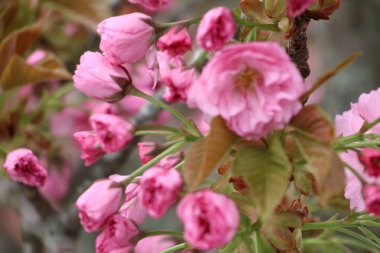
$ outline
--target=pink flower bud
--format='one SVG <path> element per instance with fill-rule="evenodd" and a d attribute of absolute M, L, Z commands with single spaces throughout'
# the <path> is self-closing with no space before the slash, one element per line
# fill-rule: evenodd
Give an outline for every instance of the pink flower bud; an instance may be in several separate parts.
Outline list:
<path fill-rule="evenodd" d="M 133 13 L 131 14 L 123 15 L 109 18 L 101 22 L 98 26 L 97 31 L 101 37 L 100 48 L 108 59 L 114 64 L 135 63 L 143 58 L 148 50 L 152 42 L 152 38 L 154 33 L 154 29 L 151 25 L 152 21 L 151 17 L 141 13 Z"/>
<path fill-rule="evenodd" d="M 103 179 L 94 182 L 78 199 L 76 202 L 76 205 L 79 212 L 79 216 L 81 223 L 84 228 L 86 232 L 92 232 L 100 230 L 104 226 L 105 226 L 108 220 L 112 215 L 118 211 L 121 199 L 123 193 L 123 189 L 118 187 L 113 186 L 114 180 L 108 179 Z"/>
<path fill-rule="evenodd" d="M 366 185 L 364 188 L 363 192 L 366 209 L 366 211 L 376 216 L 380 216 L 380 186 L 378 185 Z"/>
<path fill-rule="evenodd" d="M 235 22 L 233 17 L 230 11 L 225 7 L 217 7 L 207 12 L 203 17 L 200 23 L 198 28 L 196 37 L 198 45 L 204 49 L 208 51 L 215 51 L 221 49 L 224 45 L 227 42 L 233 37 L 236 31 Z"/>
<path fill-rule="evenodd" d="M 373 149 L 368 148 L 364 148 L 360 154 L 359 158 L 361 162 L 365 167 L 364 170 L 369 176 L 378 177 L 380 176 L 380 151 Z"/>
<path fill-rule="evenodd" d="M 174 28 L 169 29 L 164 35 L 160 37 L 157 43 L 157 47 L 161 50 L 166 52 L 172 57 L 181 56 L 188 51 L 191 50 L 192 45 L 192 41 L 190 35 L 185 27 L 180 30 L 179 31 L 177 27 L 172 27 Z"/>
<path fill-rule="evenodd" d="M 93 129 L 96 133 L 99 139 L 101 147 L 105 152 L 110 153 L 116 152 L 126 147 L 133 138 L 132 132 L 133 128 L 132 124 L 115 115 L 103 114 L 95 114 L 90 117 L 90 123 Z"/>
<path fill-rule="evenodd" d="M 133 3 L 138 4 L 147 9 L 153 11 L 157 11 L 168 7 L 172 2 L 172 0 L 127 0 L 131 3 Z"/>
<path fill-rule="evenodd" d="M 123 217 L 119 214 L 115 214 L 108 223 L 106 228 L 97 236 L 96 241 L 96 253 L 128 253 L 133 251 L 134 245 L 131 241 L 133 237 L 139 234 L 139 230 L 133 222 Z"/>
<path fill-rule="evenodd" d="M 173 169 L 168 169 L 156 166 L 147 171 L 142 175 L 140 187 L 141 187 L 140 194 L 141 200 L 143 205 L 146 209 L 149 215 L 155 218 L 159 218 L 163 216 L 166 212 L 176 201 L 178 197 L 178 194 L 181 189 L 182 185 L 182 179 L 180 174 L 177 170 Z"/>
<path fill-rule="evenodd" d="M 23 183 L 30 186 L 41 187 L 44 185 L 47 176 L 47 172 L 45 168 L 38 160 L 31 150 L 25 148 L 21 148 L 13 151 L 8 154 L 6 158 L 5 162 L 3 166 L 5 170 L 8 174 L 11 179 L 15 181 Z"/>
<path fill-rule="evenodd" d="M 139 241 L 136 246 L 134 250 L 135 253 L 158 253 L 176 245 L 176 243 L 171 237 L 167 236 L 150 236 Z"/>
<path fill-rule="evenodd" d="M 119 211 L 122 216 L 128 219 L 132 220 L 137 224 L 141 224 L 145 219 L 147 215 L 146 209 L 145 208 L 142 204 L 140 198 L 138 197 L 140 190 L 141 189 L 139 184 L 135 183 L 131 183 L 126 187 L 125 192 L 125 201 L 123 205 L 121 206 L 120 211 Z"/>
<path fill-rule="evenodd" d="M 105 154 L 104 150 L 101 147 L 100 142 L 97 136 L 94 132 L 90 131 L 82 131 L 80 132 L 76 132 L 73 136 L 75 141 L 81 146 L 82 152 L 81 157 L 83 161 L 84 159 L 85 165 L 85 166 L 89 166 L 93 164 L 94 163 Z"/>
<path fill-rule="evenodd" d="M 187 100 L 188 92 L 191 86 L 196 80 L 196 74 L 195 69 L 191 68 L 192 69 L 185 70 L 181 68 L 177 68 L 170 70 L 161 75 L 161 81 L 167 85 L 167 88 L 163 96 L 164 99 L 169 102 L 186 102 Z"/>
<path fill-rule="evenodd" d="M 288 15 L 293 18 L 300 15 L 305 12 L 308 7 L 313 4 L 316 0 L 289 0 L 288 3 Z"/>
<path fill-rule="evenodd" d="M 153 142 L 141 142 L 137 144 L 140 158 L 142 164 L 144 164 L 148 162 L 156 156 L 155 151 L 158 148 L 158 144 L 157 144 Z"/>
<path fill-rule="evenodd" d="M 235 203 L 223 194 L 213 192 L 207 189 L 189 194 L 182 199 L 177 209 L 177 214 L 179 218 L 183 223 L 184 227 L 184 239 L 195 248 L 201 250 L 208 250 L 223 246 L 229 242 L 234 236 L 237 230 L 239 223 L 239 213 Z"/>
<path fill-rule="evenodd" d="M 125 90 L 127 87 L 129 78 L 123 69 L 108 62 L 106 58 L 102 54 L 93 52 L 85 52 L 80 59 L 80 63 L 77 68 L 73 77 L 75 88 L 91 98 L 102 100 L 108 102 L 116 102 L 122 99 L 125 95 Z"/>

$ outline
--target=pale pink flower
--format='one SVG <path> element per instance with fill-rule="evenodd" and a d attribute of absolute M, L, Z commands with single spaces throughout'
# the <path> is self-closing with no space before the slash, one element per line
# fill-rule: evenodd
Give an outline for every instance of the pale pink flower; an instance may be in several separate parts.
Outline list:
<path fill-rule="evenodd" d="M 141 142 L 137 144 L 138 146 L 139 156 L 142 164 L 144 164 L 151 160 L 152 159 L 157 155 L 155 151 L 157 150 L 158 146 L 158 144 L 153 142 Z"/>
<path fill-rule="evenodd" d="M 39 188 L 40 193 L 46 198 L 51 201 L 56 201 L 61 199 L 65 197 L 68 191 L 70 183 L 72 176 L 72 172 L 70 168 L 66 165 L 61 168 L 52 168 L 48 170 L 46 182 L 43 187 Z"/>
<path fill-rule="evenodd" d="M 89 118 L 88 114 L 84 111 L 74 108 L 64 108 L 62 111 L 56 112 L 50 116 L 50 125 L 51 133 L 56 136 L 61 137 L 69 136 L 74 132 L 83 131 L 89 128 L 90 126 L 88 122 L 88 118 Z"/>
<path fill-rule="evenodd" d="M 120 187 L 113 186 L 115 180 L 109 179 L 103 179 L 94 182 L 78 199 L 76 202 L 76 204 L 79 214 L 80 221 L 86 232 L 91 232 L 98 231 L 105 226 L 108 221 L 110 217 L 118 211 L 122 196 L 124 190 Z"/>
<path fill-rule="evenodd" d="M 305 91 L 303 80 L 297 68 L 291 61 L 284 48 L 273 42 L 254 42 L 227 46 L 212 58 L 203 70 L 199 79 L 190 88 L 188 96 L 188 103 L 190 107 L 197 107 L 204 113 L 211 116 L 221 115 L 226 121 L 228 127 L 238 135 L 247 140 L 256 140 L 267 136 L 267 134 L 274 130 L 282 129 L 289 121 L 302 107 L 299 98 Z"/>
<path fill-rule="evenodd" d="M 117 116 L 108 114 L 95 114 L 90 117 L 90 123 L 93 129 L 98 137 L 100 141 L 100 145 L 105 152 L 110 153 L 116 152 L 126 147 L 133 138 L 132 132 L 134 127 L 131 123 Z"/>
<path fill-rule="evenodd" d="M 131 3 L 133 3 L 138 4 L 147 9 L 152 11 L 156 11 L 164 9 L 168 7 L 172 2 L 172 0 L 127 0 Z"/>
<path fill-rule="evenodd" d="M 47 53 L 46 51 L 41 49 L 37 49 L 30 54 L 26 60 L 26 62 L 30 65 L 36 65 L 42 61 L 47 55 Z"/>
<path fill-rule="evenodd" d="M 180 31 L 178 27 L 173 27 L 167 31 L 164 35 L 160 37 L 157 43 L 157 47 L 162 51 L 164 51 L 168 53 L 171 57 L 181 56 L 188 51 L 191 50 L 192 45 L 192 41 L 187 29 L 185 28 L 180 29 Z"/>
<path fill-rule="evenodd" d="M 361 152 L 359 158 L 360 162 L 364 165 L 365 169 L 365 173 L 366 173 L 370 176 L 375 177 L 379 177 L 380 175 L 380 151 L 374 149 L 368 148 L 364 148 Z"/>
<path fill-rule="evenodd" d="M 306 11 L 309 6 L 313 4 L 317 0 L 288 0 L 288 15 L 293 18 L 300 15 Z"/>
<path fill-rule="evenodd" d="M 240 218 L 238 210 L 234 202 L 224 195 L 222 194 L 213 192 L 208 189 L 206 189 L 186 195 L 181 201 L 177 209 L 177 214 L 184 226 L 184 239 L 195 248 L 201 250 L 208 250 L 221 247 L 231 241 L 237 230 Z"/>
<path fill-rule="evenodd" d="M 365 122 L 371 122 L 380 117 L 380 112 L 376 109 L 380 104 L 380 88 L 367 94 L 362 94 L 359 98 L 358 103 L 351 104 L 351 109 L 339 115 L 337 115 L 335 120 L 337 135 L 347 136 L 359 132 Z M 362 193 L 363 188 L 360 181 L 350 170 L 346 169 L 346 181 L 345 196 L 350 202 L 350 208 L 358 212 L 366 210 L 366 208 Z M 365 172 L 365 168 L 360 161 L 357 153 L 353 151 L 349 151 L 340 154 L 340 158 L 346 163 L 356 170 L 369 184 L 373 184 L 380 185 L 380 178 L 373 177 Z M 366 132 L 371 133 L 380 134 L 380 126 L 378 125 Z"/>
<path fill-rule="evenodd" d="M 134 245 L 131 241 L 133 237 L 139 234 L 139 230 L 133 222 L 123 217 L 119 214 L 115 214 L 108 223 L 106 228 L 97 236 L 96 241 L 96 253 L 128 253 L 133 251 Z"/>
<path fill-rule="evenodd" d="M 121 67 L 110 64 L 102 54 L 95 52 L 85 52 L 80 59 L 80 63 L 77 68 L 73 77 L 75 88 L 91 98 L 102 100 L 108 102 L 116 102 L 122 99 L 125 95 L 125 90 L 128 85 L 129 77 Z"/>
<path fill-rule="evenodd" d="M 187 100 L 188 92 L 191 86 L 196 80 L 196 72 L 194 68 L 188 69 L 176 68 L 166 72 L 165 74 L 161 75 L 161 82 L 166 84 L 167 88 L 163 96 L 164 99 L 169 102 L 186 102 Z"/>
<path fill-rule="evenodd" d="M 114 64 L 135 63 L 143 58 L 151 45 L 154 32 L 154 29 L 151 24 L 153 21 L 150 17 L 142 13 L 133 13 L 120 16 L 111 17 L 99 23 L 97 30 L 101 37 L 100 48 L 108 59 Z"/>
<path fill-rule="evenodd" d="M 135 253 L 159 253 L 167 249 L 176 245 L 176 243 L 171 237 L 167 236 L 153 236 L 142 239 L 138 242 L 134 250 Z"/>
<path fill-rule="evenodd" d="M 147 215 L 147 212 L 144 206 L 142 205 L 141 200 L 138 196 L 141 188 L 139 184 L 140 183 L 129 183 L 125 190 L 125 200 L 119 211 L 122 216 L 128 219 L 132 220 L 137 224 L 141 224 L 145 219 Z"/>
<path fill-rule="evenodd" d="M 80 131 L 82 132 L 77 132 L 73 134 L 74 139 L 81 147 L 82 152 L 81 157 L 83 161 L 84 159 L 85 165 L 86 166 L 90 166 L 103 156 L 105 153 L 101 146 L 101 143 L 96 133 L 92 131 Z"/>
<path fill-rule="evenodd" d="M 236 31 L 236 28 L 234 18 L 231 13 L 230 10 L 225 7 L 217 7 L 207 12 L 203 17 L 198 27 L 196 38 L 198 45 L 202 48 L 208 51 L 215 51 L 221 49 L 225 44 L 227 42 L 232 39 Z"/>
<path fill-rule="evenodd" d="M 364 188 L 363 192 L 365 201 L 366 211 L 376 216 L 380 216 L 380 186 L 378 185 L 366 185 Z"/>
<path fill-rule="evenodd" d="M 41 187 L 45 184 L 47 173 L 45 168 L 38 160 L 31 150 L 24 148 L 20 148 L 8 153 L 5 162 L 3 166 L 5 170 L 11 179 L 15 181 L 23 183 L 30 186 Z"/>
<path fill-rule="evenodd" d="M 178 198 L 178 193 L 180 192 L 182 185 L 182 179 L 180 173 L 176 170 L 171 168 L 169 169 L 158 166 L 155 166 L 145 172 L 142 176 L 140 186 L 141 188 L 140 193 L 140 197 L 143 205 L 146 209 L 149 215 L 154 218 L 158 218 L 162 217 L 171 206 L 175 203 Z"/>

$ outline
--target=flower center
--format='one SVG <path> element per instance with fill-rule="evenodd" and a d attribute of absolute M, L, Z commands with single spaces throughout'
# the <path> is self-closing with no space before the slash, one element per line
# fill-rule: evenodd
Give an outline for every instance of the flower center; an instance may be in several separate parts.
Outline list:
<path fill-rule="evenodd" d="M 234 82 L 236 89 L 237 89 L 242 92 L 249 91 L 253 91 L 256 82 L 260 82 L 262 79 L 262 77 L 259 72 L 254 69 L 247 67 L 237 75 Z"/>

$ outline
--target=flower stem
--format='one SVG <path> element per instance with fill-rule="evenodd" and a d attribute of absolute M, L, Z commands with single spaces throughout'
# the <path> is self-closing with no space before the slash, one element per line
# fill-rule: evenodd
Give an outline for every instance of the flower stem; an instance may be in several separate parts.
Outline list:
<path fill-rule="evenodd" d="M 171 135 L 176 134 L 170 131 L 162 131 L 164 130 L 158 131 L 154 131 L 142 130 L 140 131 L 135 131 L 134 134 L 136 136 L 152 135 L 156 135 L 160 136 L 165 135 Z"/>
<path fill-rule="evenodd" d="M 344 162 L 343 161 L 344 166 L 354 174 L 359 180 L 363 186 L 367 184 L 367 183 L 363 176 L 358 173 L 353 167 L 348 164 Z"/>
<path fill-rule="evenodd" d="M 177 252 L 177 251 L 185 249 L 189 247 L 187 243 L 181 243 L 183 244 L 179 244 L 165 250 L 160 252 L 161 253 L 170 253 Z"/>
<path fill-rule="evenodd" d="M 377 119 L 370 123 L 366 123 L 363 125 L 361 130 L 359 131 L 362 133 L 364 133 L 371 129 L 373 127 L 380 123 L 380 118 L 377 118 Z"/>
<path fill-rule="evenodd" d="M 126 186 L 130 183 L 137 177 L 139 176 L 158 162 L 165 157 L 178 151 L 186 144 L 186 141 L 181 141 L 179 142 L 174 144 L 145 164 L 136 170 L 125 180 L 120 183 L 125 186 Z"/>
<path fill-rule="evenodd" d="M 335 229 L 352 227 L 369 226 L 376 227 L 380 227 L 379 223 L 364 220 L 362 221 L 354 221 L 348 222 L 343 220 L 339 220 L 337 221 L 328 221 L 322 222 L 306 223 L 303 225 L 302 230 L 309 230 L 330 229 Z"/>
<path fill-rule="evenodd" d="M 154 236 L 165 235 L 179 237 L 183 237 L 183 233 L 181 232 L 173 231 L 159 230 L 157 231 L 148 231 L 150 232 L 143 231 L 141 232 L 142 236 L 143 237 L 139 239 L 142 239 L 148 237 Z"/>
<path fill-rule="evenodd" d="M 336 149 L 342 150 L 341 149 L 345 150 L 352 149 L 361 148 L 365 147 L 374 146 L 380 145 L 380 140 L 372 140 L 370 141 L 364 141 L 350 144 L 344 145 L 340 147 L 336 147 Z"/>
<path fill-rule="evenodd" d="M 189 19 L 173 22 L 164 23 L 160 23 L 156 24 L 156 28 L 160 30 L 165 30 L 170 28 L 174 26 L 183 26 L 187 27 L 192 25 L 195 24 L 199 23 L 202 18 L 203 17 L 197 17 L 195 18 Z"/>

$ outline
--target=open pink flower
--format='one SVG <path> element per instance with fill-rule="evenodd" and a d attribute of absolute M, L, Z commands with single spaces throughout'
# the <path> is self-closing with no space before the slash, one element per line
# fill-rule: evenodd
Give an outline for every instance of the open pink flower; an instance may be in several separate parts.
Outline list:
<path fill-rule="evenodd" d="M 364 148 L 361 152 L 359 158 L 361 162 L 364 166 L 365 168 L 365 172 L 369 175 L 373 177 L 379 177 L 380 175 L 380 152 L 377 150 L 368 148 Z"/>
<path fill-rule="evenodd" d="M 305 12 L 307 8 L 315 2 L 317 1 L 315 0 L 288 0 L 288 12 L 289 16 L 293 18 L 300 15 L 304 12 Z"/>
<path fill-rule="evenodd" d="M 228 243 L 234 236 L 238 227 L 240 218 L 238 210 L 234 202 L 224 195 L 222 194 L 213 192 L 207 189 L 192 193 L 190 193 L 182 199 L 177 209 L 177 214 L 184 226 L 184 239 L 195 248 L 201 250 L 208 250 L 220 247 Z"/>
<path fill-rule="evenodd" d="M 271 42 L 255 42 L 227 46 L 212 58 L 203 70 L 199 79 L 190 89 L 188 96 L 188 102 L 189 106 L 198 108 L 204 113 L 211 116 L 221 115 L 226 121 L 229 128 L 237 134 L 247 140 L 256 140 L 267 136 L 269 132 L 283 128 L 288 121 L 302 108 L 299 98 L 305 91 L 303 80 L 297 68 L 291 61 L 285 50 L 279 44 Z"/>
<path fill-rule="evenodd" d="M 152 38 L 154 33 L 154 29 L 151 24 L 153 21 L 150 17 L 142 13 L 133 13 L 120 16 L 111 17 L 99 23 L 97 30 L 101 37 L 100 48 L 104 53 L 108 60 L 109 60 L 114 64 L 135 63 L 144 57 L 152 42 Z"/>
<path fill-rule="evenodd" d="M 80 63 L 77 68 L 73 77 L 75 88 L 91 98 L 102 100 L 108 102 L 115 102 L 121 100 L 125 95 L 125 90 L 127 87 L 127 81 L 123 82 L 116 82 L 115 78 L 128 80 L 128 76 L 121 67 L 110 64 L 102 54 L 93 52 L 85 52 L 80 59 Z"/>
<path fill-rule="evenodd" d="M 233 17 L 230 11 L 225 7 L 217 7 L 207 12 L 203 17 L 200 23 L 198 28 L 196 37 L 198 45 L 202 48 L 208 51 L 215 51 L 221 49 L 234 35 L 236 31 L 235 22 Z"/>
<path fill-rule="evenodd" d="M 133 237 L 139 234 L 139 231 L 135 224 L 130 220 L 125 218 L 119 214 L 115 214 L 108 223 L 106 228 L 97 236 L 96 241 L 96 253 L 128 253 L 133 251 L 134 245 L 131 241 Z"/>
<path fill-rule="evenodd" d="M 84 159 L 85 165 L 85 166 L 89 166 L 96 162 L 99 159 L 105 154 L 105 151 L 102 149 L 100 141 L 96 133 L 92 131 L 83 131 L 79 132 L 75 132 L 73 136 L 75 141 L 81 146 L 82 152 L 81 157 L 83 161 Z"/>
<path fill-rule="evenodd" d="M 114 115 L 104 114 L 95 114 L 90 117 L 90 123 L 92 127 L 99 139 L 101 147 L 105 152 L 110 153 L 116 152 L 126 147 L 133 138 L 133 134 L 132 133 L 133 129 L 133 125 L 127 121 L 119 117 Z"/>
<path fill-rule="evenodd" d="M 179 31 L 178 27 L 174 27 L 170 29 L 164 34 L 164 35 L 160 37 L 157 43 L 157 47 L 161 50 L 166 52 L 172 57 L 181 56 L 188 51 L 191 50 L 192 45 L 192 41 L 190 35 L 185 27 L 180 30 Z"/>
<path fill-rule="evenodd" d="M 380 186 L 378 185 L 366 185 L 363 192 L 365 201 L 366 209 L 368 212 L 376 216 L 380 216 Z"/>
<path fill-rule="evenodd" d="M 176 170 L 172 168 L 168 169 L 159 166 L 155 166 L 148 170 L 142 175 L 140 187 L 141 187 L 140 193 L 140 197 L 143 205 L 146 209 L 149 215 L 155 218 L 159 218 L 163 216 L 170 207 L 175 203 L 178 198 L 178 194 L 181 189 L 182 185 L 182 179 L 180 173 Z"/>
<path fill-rule="evenodd" d="M 167 88 L 163 96 L 164 99 L 169 102 L 187 102 L 188 92 L 191 86 L 196 80 L 196 72 L 194 68 L 188 69 L 176 68 L 171 70 L 167 71 L 161 75 L 161 82 L 166 84 Z"/>
<path fill-rule="evenodd" d="M 156 11 L 166 8 L 172 3 L 172 0 L 127 0 L 131 3 L 139 4 L 140 5 L 145 8 L 149 10 Z"/>
<path fill-rule="evenodd" d="M 335 121 L 336 125 L 337 135 L 347 136 L 359 132 L 365 122 L 371 122 L 380 117 L 380 111 L 376 109 L 380 107 L 380 88 L 367 94 L 362 94 L 359 98 L 358 103 L 351 104 L 351 109 L 339 115 L 337 115 Z M 357 177 L 348 169 L 346 171 L 346 180 L 345 197 L 350 200 L 350 208 L 358 212 L 367 210 L 363 197 L 363 188 L 361 183 Z M 369 184 L 380 185 L 380 178 L 371 176 L 369 173 L 365 173 L 365 167 L 360 161 L 357 153 L 353 151 L 349 151 L 340 154 L 340 158 L 346 163 L 356 170 Z M 378 125 L 366 132 L 371 133 L 380 134 L 380 126 Z"/>
<path fill-rule="evenodd" d="M 108 179 L 103 179 L 94 182 L 78 199 L 76 202 L 76 204 L 79 214 L 80 221 L 86 232 L 92 232 L 100 230 L 101 228 L 105 226 L 111 216 L 118 211 L 123 191 L 122 187 L 116 187 L 112 185 L 116 180 Z"/>
<path fill-rule="evenodd" d="M 119 211 L 122 216 L 133 221 L 137 224 L 141 224 L 145 219 L 147 215 L 147 212 L 145 208 L 142 204 L 141 199 L 138 197 L 141 189 L 140 185 L 137 183 L 131 183 L 126 187 L 125 192 L 125 200 Z"/>
<path fill-rule="evenodd" d="M 45 168 L 38 160 L 31 150 L 24 148 L 19 148 L 9 153 L 6 158 L 5 162 L 3 166 L 5 170 L 11 179 L 15 181 L 23 183 L 30 186 L 41 187 L 45 184 L 47 173 Z"/>

